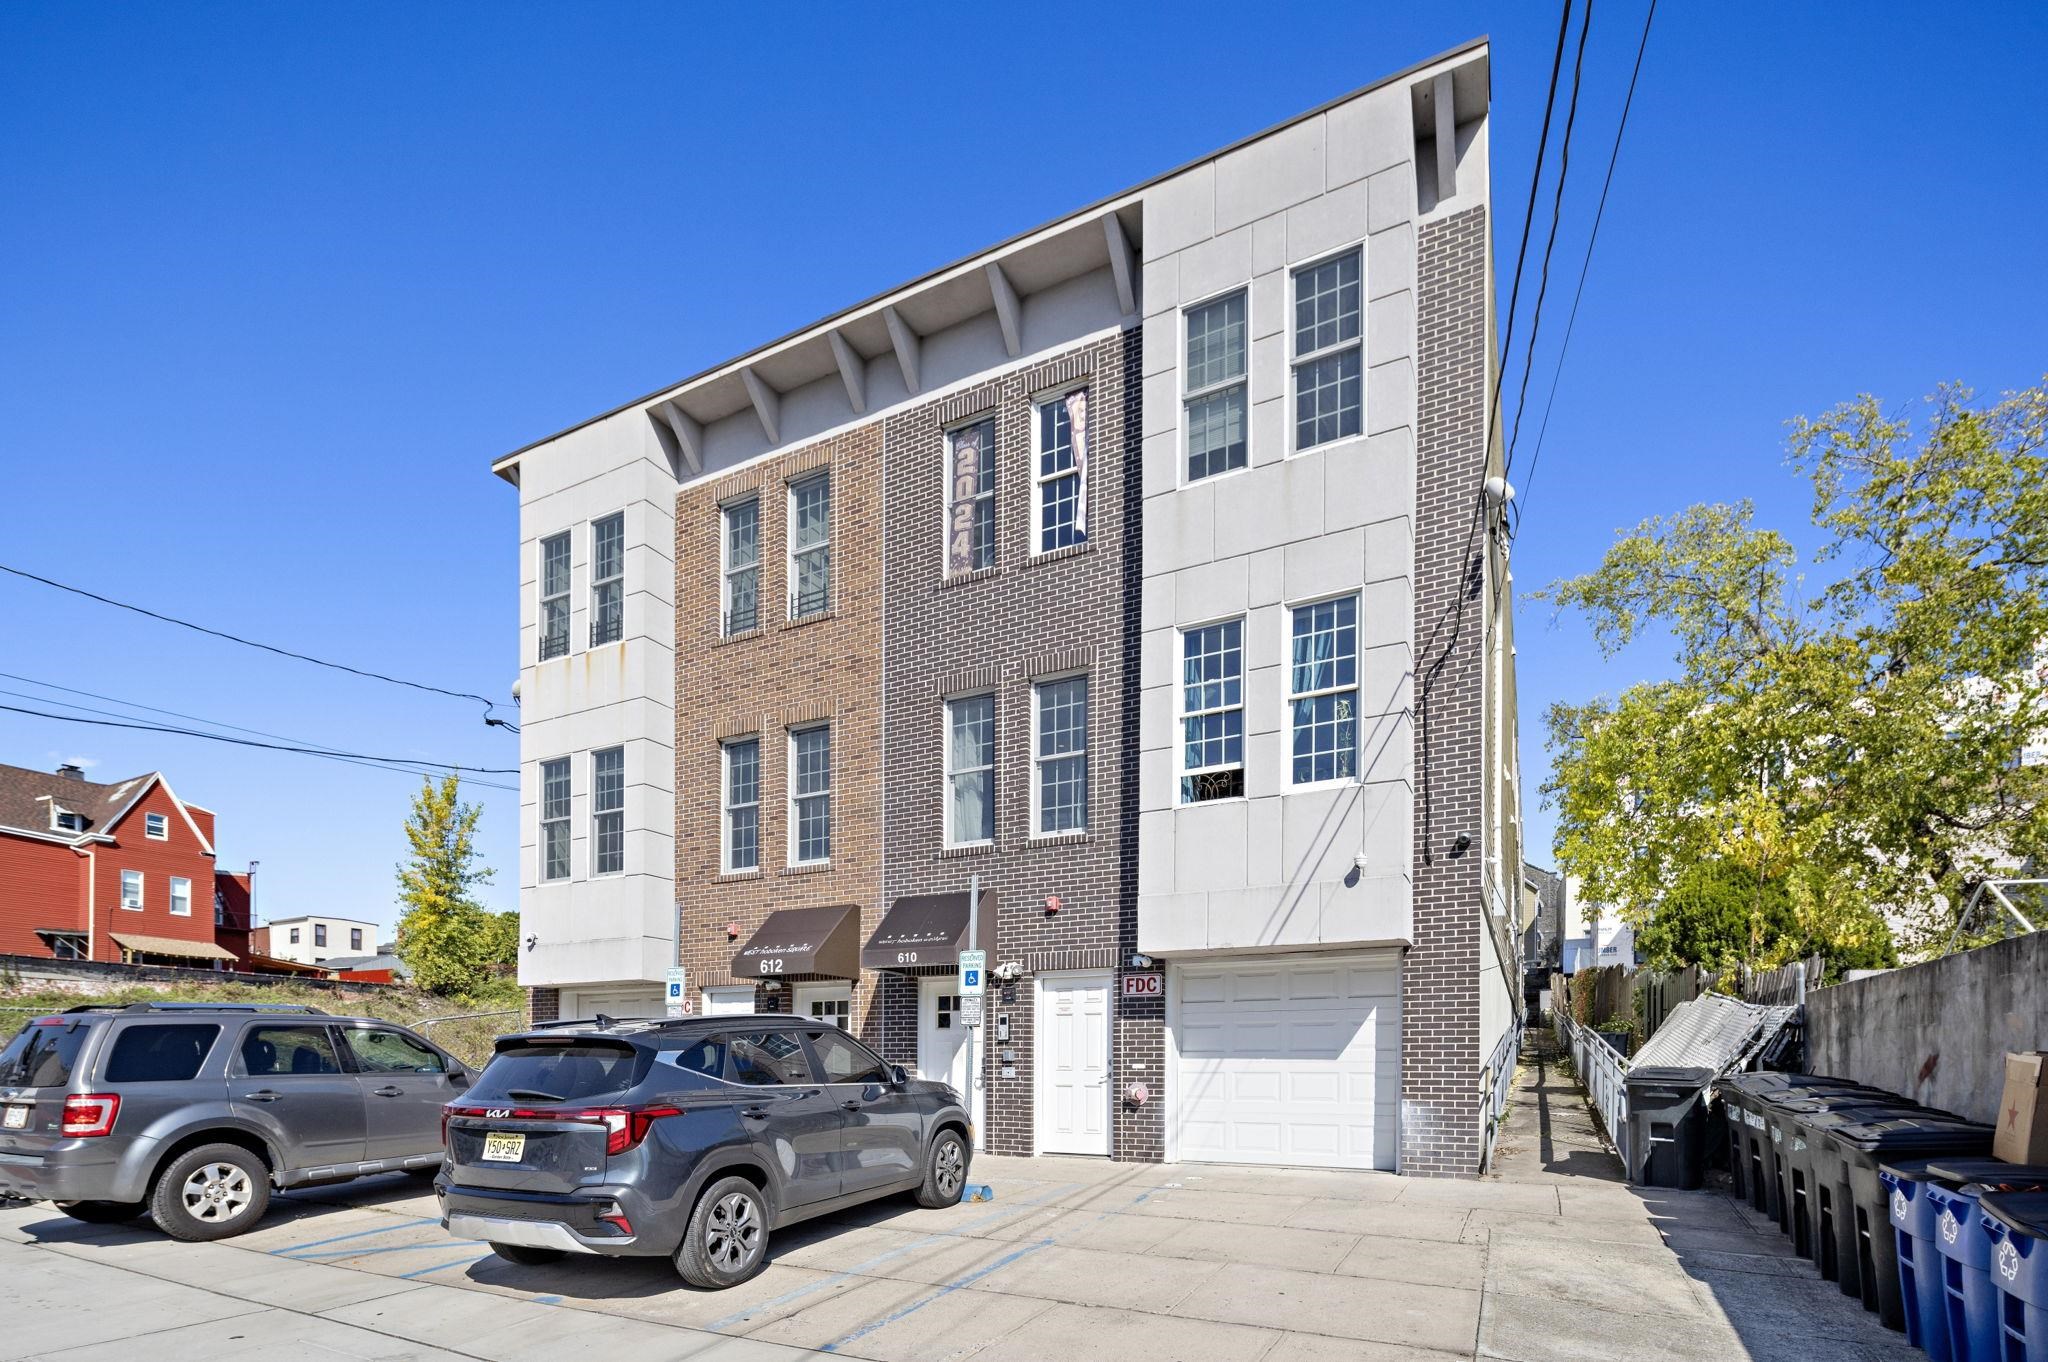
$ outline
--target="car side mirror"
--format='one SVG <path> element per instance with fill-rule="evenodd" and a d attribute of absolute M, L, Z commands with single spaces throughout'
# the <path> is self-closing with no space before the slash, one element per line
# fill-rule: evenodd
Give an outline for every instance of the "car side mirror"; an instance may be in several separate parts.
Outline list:
<path fill-rule="evenodd" d="M 452 1069 L 448 1075 L 451 1086 L 459 1089 L 465 1089 L 470 1085 L 471 1077 L 465 1069 Z"/>
<path fill-rule="evenodd" d="M 899 1064 L 890 1066 L 890 1074 L 892 1083 L 897 1086 L 904 1086 L 911 1080 L 911 1076 L 905 1067 Z"/>

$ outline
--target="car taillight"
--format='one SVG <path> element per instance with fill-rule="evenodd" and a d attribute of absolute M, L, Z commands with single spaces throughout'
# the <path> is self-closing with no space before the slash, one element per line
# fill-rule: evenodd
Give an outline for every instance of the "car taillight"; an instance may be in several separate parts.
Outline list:
<path fill-rule="evenodd" d="M 112 1094 L 74 1094 L 66 1097 L 62 1108 L 61 1135 L 74 1138 L 105 1136 L 111 1133 L 120 1107 L 120 1096 Z"/>
<path fill-rule="evenodd" d="M 498 1108 L 468 1105 L 450 1106 L 443 1111 L 443 1143 L 446 1144 L 446 1124 L 449 1116 L 475 1118 L 598 1124 L 606 1129 L 606 1155 L 620 1154 L 635 1148 L 645 1140 L 655 1119 L 682 1114 L 676 1107 L 613 1107 L 572 1109 Z"/>

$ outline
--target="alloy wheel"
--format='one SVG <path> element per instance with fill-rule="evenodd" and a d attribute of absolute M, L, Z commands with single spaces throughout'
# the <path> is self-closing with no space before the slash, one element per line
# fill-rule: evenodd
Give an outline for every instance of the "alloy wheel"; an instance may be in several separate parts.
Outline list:
<path fill-rule="evenodd" d="M 254 1187 L 246 1170 L 224 1161 L 201 1165 L 189 1175 L 182 1188 L 183 1207 L 195 1220 L 210 1224 L 224 1223 L 242 1215 L 254 1197 Z"/>
<path fill-rule="evenodd" d="M 720 1199 L 712 1209 L 706 1229 L 706 1256 L 722 1271 L 731 1273 L 747 1265 L 760 1250 L 763 1230 L 761 1215 L 754 1200 L 743 1193 L 734 1192 Z"/>
<path fill-rule="evenodd" d="M 935 1152 L 935 1179 L 938 1190 L 947 1197 L 958 1196 L 964 1180 L 964 1157 L 961 1146 L 955 1139 L 942 1142 Z"/>

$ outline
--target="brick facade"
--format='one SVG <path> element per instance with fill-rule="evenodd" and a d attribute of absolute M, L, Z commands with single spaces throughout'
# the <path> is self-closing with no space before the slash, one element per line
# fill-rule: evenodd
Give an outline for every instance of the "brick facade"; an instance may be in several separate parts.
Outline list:
<path fill-rule="evenodd" d="M 888 488 L 884 770 L 889 774 L 883 897 L 965 890 L 973 873 L 997 896 L 996 941 L 982 943 L 993 964 L 1015 960 L 1026 975 L 990 989 L 985 1034 L 987 1147 L 996 1153 L 1034 1152 L 1034 975 L 1061 970 L 1103 971 L 1112 978 L 1111 1088 L 1119 1094 L 1132 1079 L 1163 1087 L 1163 1008 L 1156 999 L 1133 1011 L 1120 1008 L 1114 981 L 1136 945 L 1138 577 L 1140 333 L 1132 330 L 1086 344 L 893 415 L 887 421 L 884 474 Z M 1089 677 L 1089 808 L 1086 834 L 1032 837 L 1034 682 L 1083 673 Z M 1035 401 L 1079 389 L 1088 390 L 1088 537 L 1084 545 L 1033 554 Z M 944 845 L 945 699 L 978 693 L 995 696 L 994 844 L 960 849 Z M 993 566 L 947 578 L 945 541 L 946 431 L 992 415 L 996 424 L 996 556 Z M 916 1064 L 919 984 L 911 974 L 889 974 L 883 979 L 883 1043 L 890 1060 Z M 1113 1157 L 1156 1161 L 1164 1155 L 1161 1104 L 1133 1108 L 1117 1100 L 1111 1134 Z M 1008 1042 L 995 1040 L 997 1017 L 1009 1018 Z"/>
<path fill-rule="evenodd" d="M 1475 531 L 1486 437 L 1487 359 L 1487 225 L 1485 209 L 1476 207 L 1420 226 L 1417 251 L 1417 469 L 1414 597 L 1419 709 L 1413 903 L 1415 941 L 1403 965 L 1401 1172 L 1422 1177 L 1476 1174 L 1481 1152 L 1479 931 L 1486 916 L 1481 871 L 1485 807 L 1483 672 L 1486 605 L 1480 594 L 1484 538 Z"/>
<path fill-rule="evenodd" d="M 681 920 L 681 957 L 698 1007 L 704 988 L 758 981 L 732 977 L 731 959 L 773 909 L 858 904 L 862 940 L 876 928 L 881 903 L 882 833 L 881 694 L 883 485 L 881 422 L 873 422 L 680 490 L 676 502 L 676 789 L 675 893 Z M 789 732 L 821 719 L 832 725 L 831 859 L 826 867 L 791 867 Z M 830 469 L 831 607 L 821 616 L 789 621 L 789 483 Z M 722 636 L 721 507 L 751 495 L 760 497 L 760 627 L 736 637 Z M 721 742 L 749 736 L 761 739 L 758 871 L 723 874 Z M 853 986 L 853 1030 L 878 1042 L 883 1027 L 874 974 L 864 974 Z M 759 1010 L 787 1011 L 796 986 L 814 979 L 788 975 L 779 994 L 756 990 Z"/>

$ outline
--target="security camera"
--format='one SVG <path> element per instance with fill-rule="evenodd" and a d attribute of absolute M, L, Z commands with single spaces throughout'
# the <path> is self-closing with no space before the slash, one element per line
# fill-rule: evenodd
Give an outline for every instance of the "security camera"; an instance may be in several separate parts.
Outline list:
<path fill-rule="evenodd" d="M 1012 981 L 1022 976 L 1023 968 L 1020 962 L 1012 961 L 1000 963 L 991 973 L 994 978 L 1005 981 Z"/>

